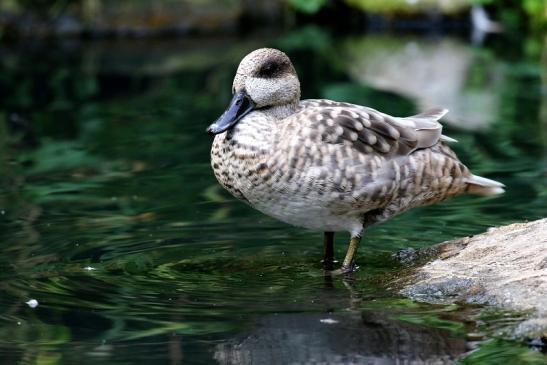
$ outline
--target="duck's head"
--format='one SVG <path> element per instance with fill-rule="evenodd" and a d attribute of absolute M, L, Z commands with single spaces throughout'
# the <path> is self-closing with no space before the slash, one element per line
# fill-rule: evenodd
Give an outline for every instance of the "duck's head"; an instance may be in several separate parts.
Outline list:
<path fill-rule="evenodd" d="M 256 109 L 263 109 L 286 106 L 291 107 L 296 105 L 300 98 L 300 86 L 296 72 L 290 60 L 286 54 L 276 49 L 266 48 L 261 48 L 250 53 L 242 59 L 237 70 L 232 89 L 233 96 L 229 106 L 219 119 L 209 126 L 207 131 L 212 134 L 221 133 L 232 127 L 247 114 Z"/>

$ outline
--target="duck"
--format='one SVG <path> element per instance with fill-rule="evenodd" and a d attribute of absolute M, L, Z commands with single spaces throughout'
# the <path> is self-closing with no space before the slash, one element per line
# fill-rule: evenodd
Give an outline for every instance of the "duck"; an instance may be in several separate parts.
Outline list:
<path fill-rule="evenodd" d="M 503 183 L 472 174 L 449 147 L 455 140 L 442 134 L 442 126 L 438 121 L 449 111 L 441 108 L 432 109 L 416 115 L 405 117 L 395 117 L 366 106 L 324 99 L 301 99 L 300 83 L 293 64 L 284 52 L 271 48 L 261 48 L 251 52 L 242 59 L 236 71 L 232 86 L 232 99 L 223 114 L 206 129 L 214 137 L 211 150 L 211 166 L 217 181 L 231 194 L 264 214 L 294 226 L 324 232 L 323 247 L 323 266 L 327 271 L 351 274 L 357 269 L 356 258 L 358 248 L 366 229 L 412 208 L 432 204 L 465 193 L 487 196 L 504 193 Z M 340 268 L 334 271 L 334 232 L 349 232 L 350 240 L 345 257 Z"/>

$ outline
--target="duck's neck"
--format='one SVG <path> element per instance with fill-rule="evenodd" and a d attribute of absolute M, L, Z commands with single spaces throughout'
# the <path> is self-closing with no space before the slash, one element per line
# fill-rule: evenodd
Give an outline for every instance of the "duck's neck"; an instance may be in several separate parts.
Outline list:
<path fill-rule="evenodd" d="M 275 119 L 283 119 L 287 117 L 296 112 L 296 111 L 298 107 L 299 101 L 294 102 L 296 103 L 285 104 L 281 105 L 271 106 L 267 108 L 261 109 L 263 112 Z"/>
<path fill-rule="evenodd" d="M 254 155 L 262 153 L 267 153 L 271 148 L 274 139 L 277 133 L 276 119 L 267 117 L 261 110 L 257 110 L 250 113 L 241 120 L 230 130 L 223 135 L 219 135 L 225 141 L 227 149 L 247 155 Z"/>
<path fill-rule="evenodd" d="M 226 141 L 236 143 L 238 147 L 245 146 L 251 146 L 250 150 L 256 150 L 265 153 L 271 149 L 278 134 L 279 128 L 284 124 L 282 120 L 296 112 L 298 103 L 258 109 L 250 113 L 235 125 L 233 129 L 226 134 Z"/>

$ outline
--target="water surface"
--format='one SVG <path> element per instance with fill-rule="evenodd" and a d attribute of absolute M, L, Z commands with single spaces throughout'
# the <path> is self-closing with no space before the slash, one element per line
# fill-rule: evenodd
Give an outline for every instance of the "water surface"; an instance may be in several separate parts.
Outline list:
<path fill-rule="evenodd" d="M 0 46 L 0 356 L 3 364 L 240 364 L 339 363 L 343 364 L 450 363 L 459 360 L 467 364 L 544 363 L 545 357 L 524 343 L 497 337 L 506 324 L 519 319 L 517 314 L 499 313 L 485 317 L 482 307 L 438 306 L 415 303 L 399 297 L 388 282 L 401 274 L 391 255 L 404 247 L 422 247 L 448 239 L 484 231 L 487 227 L 540 218 L 547 214 L 547 193 L 545 181 L 545 124 L 541 124 L 541 77 L 537 54 L 521 45 L 500 38 L 483 47 L 472 47 L 464 38 L 385 35 L 334 37 L 313 28 L 256 39 L 143 40 L 71 42 L 25 42 Z M 231 197 L 219 187 L 209 167 L 210 138 L 203 129 L 220 114 L 230 98 L 231 80 L 239 59 L 250 50 L 265 45 L 281 46 L 293 59 L 302 82 L 304 98 L 325 97 L 368 105 L 396 115 L 408 115 L 443 99 L 454 111 L 446 120 L 445 133 L 460 141 L 453 148 L 475 173 L 504 182 L 508 192 L 500 198 L 460 197 L 432 207 L 416 209 L 368 231 L 358 257 L 361 267 L 352 281 L 324 278 L 320 266 L 322 234 L 291 227 L 264 216 Z M 336 254 L 342 259 L 348 236 L 336 235 Z M 31 298 L 40 302 L 35 309 L 24 303 Z"/>

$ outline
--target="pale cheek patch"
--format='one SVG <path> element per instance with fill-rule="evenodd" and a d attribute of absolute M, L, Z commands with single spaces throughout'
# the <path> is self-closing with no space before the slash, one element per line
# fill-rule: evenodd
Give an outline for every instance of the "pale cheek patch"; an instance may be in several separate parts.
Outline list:
<path fill-rule="evenodd" d="M 268 105 L 279 105 L 284 102 L 288 102 L 292 99 L 290 93 L 290 89 L 286 87 L 286 84 L 282 82 L 284 80 L 274 79 L 248 78 L 245 83 L 247 92 L 251 98 L 257 105 L 257 107 L 262 107 Z"/>

